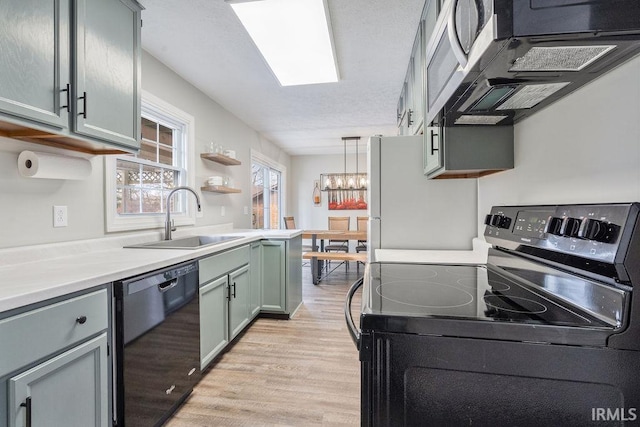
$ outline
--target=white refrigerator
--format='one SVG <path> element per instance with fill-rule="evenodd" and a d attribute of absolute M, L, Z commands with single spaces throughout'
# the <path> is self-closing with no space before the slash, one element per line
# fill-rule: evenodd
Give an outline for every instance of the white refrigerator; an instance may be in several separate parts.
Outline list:
<path fill-rule="evenodd" d="M 369 261 L 375 261 L 375 249 L 424 249 L 447 250 L 472 250 L 472 239 L 477 236 L 477 179 L 427 179 L 423 173 L 423 135 L 415 136 L 371 137 L 368 142 L 367 151 L 367 165 L 369 177 L 368 229 L 369 245 Z"/>

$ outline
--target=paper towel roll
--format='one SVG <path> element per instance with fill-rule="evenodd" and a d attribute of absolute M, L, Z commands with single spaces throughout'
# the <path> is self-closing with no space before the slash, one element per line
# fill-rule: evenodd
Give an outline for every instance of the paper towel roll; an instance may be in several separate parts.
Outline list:
<path fill-rule="evenodd" d="M 89 160 L 82 158 L 40 152 L 24 151 L 19 154 L 18 161 L 18 169 L 21 176 L 31 178 L 58 179 L 66 179 L 79 180 L 86 179 L 91 173 L 92 167 Z"/>

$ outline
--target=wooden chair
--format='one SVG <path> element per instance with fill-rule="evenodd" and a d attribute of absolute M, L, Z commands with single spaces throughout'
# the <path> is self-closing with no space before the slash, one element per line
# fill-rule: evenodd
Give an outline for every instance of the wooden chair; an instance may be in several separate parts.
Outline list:
<path fill-rule="evenodd" d="M 283 217 L 285 228 L 286 229 L 296 229 L 295 222 L 295 220 L 293 216 L 287 216 Z"/>
<path fill-rule="evenodd" d="M 357 230 L 360 231 L 366 231 L 367 229 L 368 217 L 364 217 L 358 216 L 357 219 Z M 357 243 L 356 248 L 355 248 L 357 253 L 364 252 L 368 251 L 367 246 L 367 241 L 365 240 L 358 240 Z"/>
<path fill-rule="evenodd" d="M 295 224 L 295 218 L 292 216 L 284 216 L 283 219 L 285 227 L 285 229 L 297 229 L 296 225 Z M 304 245 L 303 243 L 302 248 L 302 252 L 310 252 L 316 250 L 311 246 L 313 245 Z M 304 266 L 308 263 L 303 263 Z"/>
<path fill-rule="evenodd" d="M 328 217 L 328 230 L 335 230 L 348 231 L 350 228 L 350 217 Z M 349 240 L 334 239 L 330 239 L 325 247 L 325 252 L 342 252 L 349 253 Z M 348 269 L 348 262 L 345 261 L 346 269 Z"/>
<path fill-rule="evenodd" d="M 364 217 L 358 216 L 357 219 L 357 231 L 366 231 L 367 229 L 368 217 Z M 366 252 L 368 251 L 367 242 L 366 240 L 358 240 L 355 249 L 357 253 Z M 357 261 L 356 265 L 359 272 L 359 266 L 362 261 Z"/>

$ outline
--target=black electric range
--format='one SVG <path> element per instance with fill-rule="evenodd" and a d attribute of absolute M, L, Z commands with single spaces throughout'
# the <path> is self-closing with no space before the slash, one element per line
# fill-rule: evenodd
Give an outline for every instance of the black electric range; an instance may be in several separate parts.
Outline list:
<path fill-rule="evenodd" d="M 640 299 L 632 299 L 634 284 L 640 285 L 640 204 L 595 205 L 494 207 L 486 219 L 485 239 L 492 244 L 486 265 L 457 265 L 373 262 L 368 265 L 363 279 L 351 288 L 344 312 L 360 354 L 362 366 L 362 425 L 584 425 L 591 422 L 618 426 L 635 420 L 636 408 L 640 406 Z M 363 284 L 360 332 L 349 315 L 350 297 Z"/>

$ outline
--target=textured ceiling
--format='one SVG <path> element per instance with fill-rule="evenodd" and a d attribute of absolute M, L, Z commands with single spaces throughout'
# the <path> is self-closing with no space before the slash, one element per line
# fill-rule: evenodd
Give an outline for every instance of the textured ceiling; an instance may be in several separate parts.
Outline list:
<path fill-rule="evenodd" d="M 292 155 L 342 153 L 342 136 L 361 136 L 363 141 L 375 134 L 396 135 L 396 107 L 407 67 L 424 0 L 328 0 L 340 79 L 338 83 L 285 87 L 280 86 L 228 4 L 221 0 L 141 0 L 144 7 L 142 37 L 143 48 L 268 139 Z"/>

